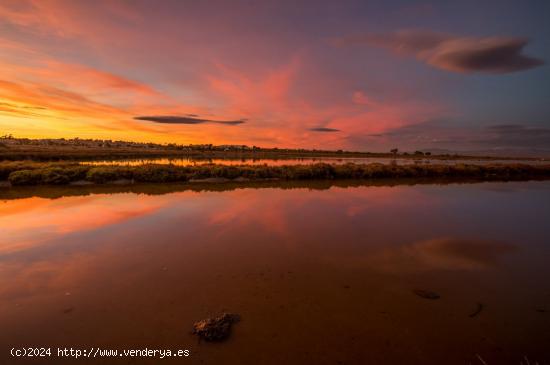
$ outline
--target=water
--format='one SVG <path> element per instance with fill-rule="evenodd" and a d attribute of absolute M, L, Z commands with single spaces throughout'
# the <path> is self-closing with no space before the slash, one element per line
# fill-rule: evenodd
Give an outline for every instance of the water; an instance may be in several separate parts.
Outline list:
<path fill-rule="evenodd" d="M 540 164 L 545 164 L 549 161 L 544 159 L 530 160 L 502 160 L 470 159 L 466 160 L 454 159 L 404 158 L 364 158 L 360 157 L 356 158 L 350 157 L 343 158 L 333 157 L 319 157 L 315 158 L 290 158 L 272 159 L 268 158 L 248 159 L 247 158 L 237 159 L 226 158 L 222 159 L 167 158 L 124 159 L 114 160 L 96 160 L 82 162 L 86 164 L 100 165 L 134 166 L 153 163 L 156 164 L 173 164 L 179 166 L 188 166 L 208 164 L 235 165 L 267 165 L 271 166 L 294 165 L 305 165 L 315 163 L 341 164 L 350 163 L 363 164 L 376 163 L 406 165 L 411 164 L 441 164 L 452 165 L 461 163 L 468 164 L 507 163 Z"/>
<path fill-rule="evenodd" d="M 22 190 L 19 198 L 0 201 L 0 363 L 156 364 L 160 363 L 225 364 L 491 364 L 550 363 L 550 224 L 550 182 L 524 182 L 440 185 L 329 187 L 277 188 L 248 188 L 219 191 L 176 191 L 154 195 L 162 186 L 144 188 L 142 193 L 107 193 L 100 190 L 50 199 L 57 191 Z M 191 357 L 184 359 L 49 359 L 9 359 L 8 350 L 15 346 L 38 346 L 123 349 L 157 348 L 190 349 Z M 199 343 L 190 331 L 194 321 L 225 311 L 237 313 L 242 317 L 227 343 Z M 413 293 L 415 289 L 434 291 L 442 297 L 436 300 L 424 299 Z"/>

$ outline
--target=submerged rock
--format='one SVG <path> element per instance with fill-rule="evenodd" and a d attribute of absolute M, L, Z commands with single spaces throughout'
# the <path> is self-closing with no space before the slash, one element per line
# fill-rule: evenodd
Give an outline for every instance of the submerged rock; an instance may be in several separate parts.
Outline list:
<path fill-rule="evenodd" d="M 414 294 L 415 294 L 425 299 L 435 300 L 440 298 L 440 295 L 437 293 L 431 291 L 418 289 L 414 289 L 416 290 L 413 290 Z"/>
<path fill-rule="evenodd" d="M 193 334 L 198 335 L 200 339 L 203 339 L 207 341 L 223 341 L 229 337 L 232 325 L 240 320 L 240 316 L 236 314 L 224 313 L 218 317 L 212 318 L 208 318 L 194 323 L 193 328 Z"/>
<path fill-rule="evenodd" d="M 476 308 L 473 312 L 469 314 L 469 317 L 472 318 L 476 317 L 484 308 L 484 305 L 481 303 L 477 303 L 477 307 Z"/>

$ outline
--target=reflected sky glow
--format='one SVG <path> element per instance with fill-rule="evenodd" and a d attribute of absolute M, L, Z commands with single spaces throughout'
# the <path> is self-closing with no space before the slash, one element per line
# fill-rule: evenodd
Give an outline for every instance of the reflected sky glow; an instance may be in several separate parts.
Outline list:
<path fill-rule="evenodd" d="M 436 364 L 449 357 L 458 358 L 483 353 L 497 360 L 527 354 L 540 355 L 547 345 L 544 319 L 534 308 L 549 306 L 547 282 L 538 278 L 548 276 L 549 182 L 502 183 L 332 188 L 327 190 L 263 188 L 248 188 L 216 192 L 179 192 L 157 195 L 127 193 L 7 200 L 0 202 L 0 318 L 4 328 L 0 335 L 0 346 L 16 343 L 76 344 L 123 346 L 174 346 L 197 341 L 182 329 L 213 312 L 234 310 L 246 319 L 235 335 L 235 342 L 214 352 L 205 347 L 195 355 L 209 363 L 239 364 L 245 355 L 259 363 L 266 354 L 279 354 L 279 349 L 298 354 L 296 346 L 314 347 L 318 343 L 335 343 L 344 350 L 351 363 L 375 355 L 401 362 L 412 358 L 419 363 Z M 413 289 L 435 290 L 443 297 L 436 302 L 427 302 L 413 294 Z M 497 343 L 513 340 L 516 347 L 497 352 L 483 340 L 489 336 Z M 484 304 L 479 323 L 468 316 L 479 302 Z M 388 352 L 383 342 L 390 338 L 400 347 L 400 352 Z M 355 343 L 358 335 L 374 347 Z M 430 355 L 429 360 L 416 352 L 419 348 Z M 270 355 L 273 363 L 281 363 L 279 355 Z M 320 362 L 322 351 L 309 356 Z M 298 355 L 295 363 L 305 363 Z"/>

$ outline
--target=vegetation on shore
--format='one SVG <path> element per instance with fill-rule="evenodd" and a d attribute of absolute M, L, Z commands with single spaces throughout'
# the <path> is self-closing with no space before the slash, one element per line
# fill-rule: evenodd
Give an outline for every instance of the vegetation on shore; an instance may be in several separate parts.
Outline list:
<path fill-rule="evenodd" d="M 550 179 L 550 165 L 506 164 L 492 164 L 478 165 L 466 164 L 444 165 L 437 164 L 423 165 L 400 165 L 375 163 L 369 164 L 332 164 L 320 163 L 305 165 L 270 166 L 266 165 L 247 165 L 231 166 L 210 164 L 206 165 L 183 166 L 156 164 L 150 164 L 134 166 L 88 165 L 66 162 L 48 163 L 18 161 L 0 163 L 0 180 L 8 180 L 13 186 L 28 185 L 63 185 L 73 183 L 93 183 L 100 184 L 120 181 L 127 182 L 160 183 L 198 181 L 234 181 L 293 180 L 394 179 L 465 179 L 483 181 L 496 181 L 542 179 Z"/>

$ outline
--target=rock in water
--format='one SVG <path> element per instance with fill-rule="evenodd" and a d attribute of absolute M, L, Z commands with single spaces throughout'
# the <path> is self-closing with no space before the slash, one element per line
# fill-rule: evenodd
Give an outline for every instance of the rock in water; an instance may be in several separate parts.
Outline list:
<path fill-rule="evenodd" d="M 418 289 L 414 289 L 416 290 L 413 290 L 414 294 L 415 294 L 423 298 L 428 299 L 434 300 L 440 298 L 440 295 L 434 292 L 425 290 Z"/>
<path fill-rule="evenodd" d="M 469 317 L 472 318 L 476 317 L 482 311 L 484 307 L 482 303 L 477 303 L 477 307 L 476 310 L 469 314 Z"/>
<path fill-rule="evenodd" d="M 208 318 L 194 323 L 193 328 L 193 334 L 200 336 L 198 337 L 207 341 L 222 341 L 227 339 L 230 334 L 231 328 L 232 325 L 240 320 L 240 316 L 236 314 L 224 313 L 218 317 L 212 318 Z"/>

